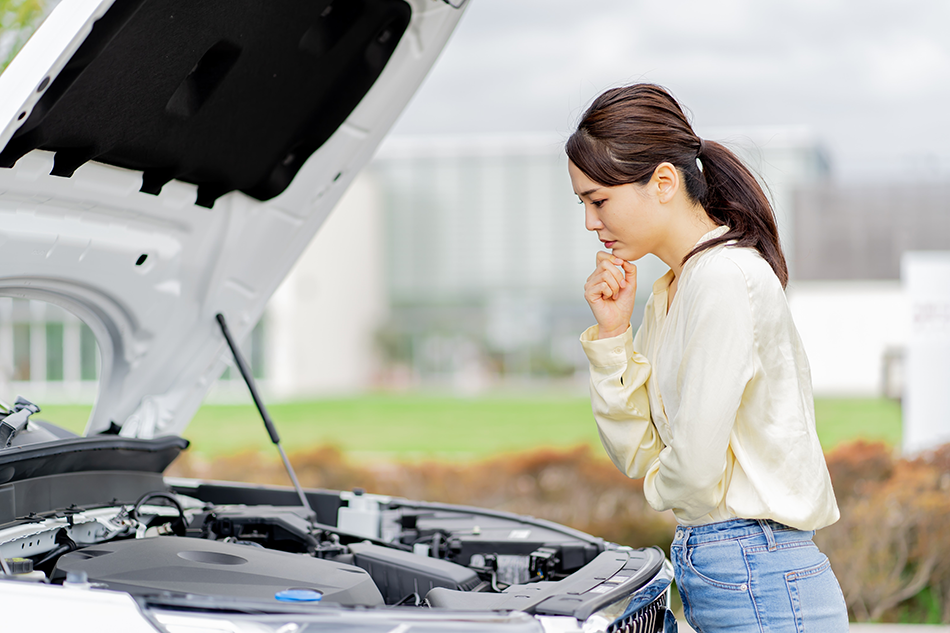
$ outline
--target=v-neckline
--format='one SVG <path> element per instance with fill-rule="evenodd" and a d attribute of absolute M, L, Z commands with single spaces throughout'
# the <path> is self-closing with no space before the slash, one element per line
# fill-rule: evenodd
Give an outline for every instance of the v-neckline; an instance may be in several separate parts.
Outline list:
<path fill-rule="evenodd" d="M 671 267 L 667 272 L 655 282 L 653 290 L 654 295 L 665 294 L 664 306 L 665 310 L 656 312 L 658 317 L 662 316 L 664 319 L 668 316 L 672 309 L 673 302 L 678 292 L 678 278 L 673 272 Z M 728 232 L 729 227 L 725 225 L 721 225 L 703 235 L 694 247 L 699 245 L 708 240 L 716 238 Z M 672 277 L 668 283 L 663 287 L 658 288 L 658 285 L 664 282 L 668 274 Z M 690 261 L 685 262 L 680 273 L 680 278 L 684 274 Z M 671 294 L 670 288 L 676 283 L 676 287 Z"/>
<path fill-rule="evenodd" d="M 653 290 L 655 310 L 655 317 L 657 321 L 665 320 L 672 306 L 672 302 L 669 295 L 669 289 L 674 278 L 672 269 L 670 269 L 654 282 Z M 661 305 L 664 309 L 658 309 Z"/>
<path fill-rule="evenodd" d="M 678 285 L 678 278 L 674 275 L 673 279 L 667 287 L 666 292 L 666 316 L 668 316 L 671 310 L 673 302 L 677 293 Z M 677 287 L 674 290 L 674 284 Z"/>

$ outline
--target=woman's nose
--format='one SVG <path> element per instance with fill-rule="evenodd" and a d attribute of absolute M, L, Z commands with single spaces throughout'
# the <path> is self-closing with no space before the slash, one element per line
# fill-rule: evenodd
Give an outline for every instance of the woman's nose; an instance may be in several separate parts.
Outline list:
<path fill-rule="evenodd" d="M 588 231 L 596 231 L 603 228 L 603 224 L 597 214 L 595 208 L 591 205 L 585 205 L 585 226 Z"/>

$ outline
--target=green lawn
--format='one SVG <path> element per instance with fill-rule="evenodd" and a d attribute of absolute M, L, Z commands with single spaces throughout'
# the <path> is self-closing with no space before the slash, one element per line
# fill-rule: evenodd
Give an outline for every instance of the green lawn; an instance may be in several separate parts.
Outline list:
<path fill-rule="evenodd" d="M 815 401 L 817 431 L 823 447 L 826 451 L 842 443 L 857 439 L 863 439 L 871 441 L 882 441 L 891 446 L 899 446 L 901 441 L 901 403 L 887 399 L 879 399 L 819 399 Z"/>
<path fill-rule="evenodd" d="M 413 395 L 376 395 L 355 398 L 331 399 L 271 405 L 269 409 L 288 453 L 322 443 L 331 443 L 357 459 L 411 459 L 426 457 L 454 460 L 475 459 L 502 452 L 510 452 L 546 446 L 563 447 L 586 443 L 598 448 L 599 442 L 586 397 L 487 397 L 467 399 Z M 899 445 L 901 433 L 900 404 L 885 399 L 822 399 L 815 402 L 819 436 L 826 451 L 845 441 L 856 439 L 881 440 L 891 445 Z M 252 404 L 240 405 L 205 405 L 200 409 L 184 435 L 193 442 L 192 450 L 209 458 L 254 448 L 269 450 L 267 433 Z M 45 406 L 40 416 L 80 433 L 91 407 L 77 405 Z"/>

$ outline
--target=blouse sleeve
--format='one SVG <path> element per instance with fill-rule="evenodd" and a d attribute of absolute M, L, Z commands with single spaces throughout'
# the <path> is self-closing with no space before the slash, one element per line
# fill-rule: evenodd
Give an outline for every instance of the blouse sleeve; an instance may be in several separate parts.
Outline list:
<path fill-rule="evenodd" d="M 667 398 L 665 405 L 672 432 L 671 444 L 665 447 L 644 479 L 644 493 L 651 505 L 658 510 L 675 509 L 678 518 L 687 522 L 698 520 L 711 512 L 723 501 L 729 482 L 732 461 L 728 455 L 730 439 L 746 387 L 754 375 L 755 359 L 754 323 L 748 285 L 744 273 L 735 263 L 727 259 L 722 259 L 693 272 L 689 289 L 681 287 L 677 300 L 683 301 L 679 308 L 685 319 L 681 331 L 683 355 L 678 368 L 660 386 L 661 394 L 675 389 L 677 397 Z"/>
<path fill-rule="evenodd" d="M 593 413 L 604 448 L 615 465 L 630 478 L 642 478 L 664 446 L 652 421 L 646 383 L 651 371 L 649 361 L 635 350 L 630 328 L 622 335 L 598 340 L 598 326 L 594 325 L 582 334 L 581 342 L 590 363 L 590 388 Z"/>

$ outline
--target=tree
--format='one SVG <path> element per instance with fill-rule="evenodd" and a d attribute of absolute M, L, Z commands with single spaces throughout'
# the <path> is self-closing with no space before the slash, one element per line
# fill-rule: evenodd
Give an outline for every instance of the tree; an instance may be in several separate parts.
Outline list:
<path fill-rule="evenodd" d="M 0 71 L 5 69 L 36 29 L 45 14 L 45 2 L 41 0 L 0 0 Z"/>

